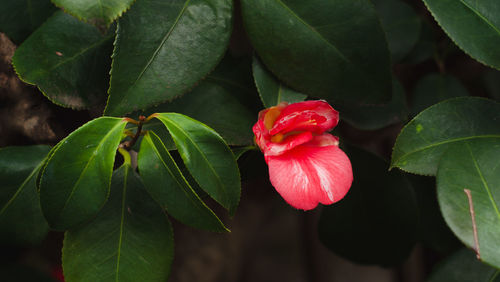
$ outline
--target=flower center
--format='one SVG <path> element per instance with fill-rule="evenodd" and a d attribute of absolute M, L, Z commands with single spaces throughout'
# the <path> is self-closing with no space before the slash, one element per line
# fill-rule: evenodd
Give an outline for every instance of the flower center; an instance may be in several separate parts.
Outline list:
<path fill-rule="evenodd" d="M 281 113 L 281 109 L 277 107 L 271 107 L 266 113 L 264 117 L 264 124 L 267 130 L 268 130 L 272 129 L 274 124 Z"/>

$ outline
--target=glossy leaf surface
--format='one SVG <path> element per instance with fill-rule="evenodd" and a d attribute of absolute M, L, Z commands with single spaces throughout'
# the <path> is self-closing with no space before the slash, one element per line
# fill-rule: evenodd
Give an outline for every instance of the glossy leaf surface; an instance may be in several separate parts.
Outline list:
<path fill-rule="evenodd" d="M 391 100 L 391 90 L 390 57 L 384 33 L 373 4 L 367 0 L 334 0 L 330 1 L 320 0 L 245 0 L 241 1 L 244 24 L 253 46 L 264 64 L 283 82 L 298 91 L 311 96 L 332 100 L 345 100 L 365 102 L 379 102 Z"/>
<path fill-rule="evenodd" d="M 131 168 L 129 164 L 125 164 L 113 173 L 110 198 L 97 217 L 88 224 L 66 232 L 63 250 L 63 267 L 66 281 L 166 281 L 173 258 L 173 232 L 168 219 L 160 207 L 153 201 L 144 188 L 140 178 Z"/>
<path fill-rule="evenodd" d="M 487 65 L 500 69 L 500 53 L 497 48 L 500 44 L 500 16 L 500 3 L 495 0 L 484 0 L 480 1 L 468 0 L 424 0 L 424 2 L 436 20 L 452 40 L 463 50 L 475 59 Z"/>
<path fill-rule="evenodd" d="M 386 34 L 391 55 L 393 62 L 401 61 L 412 49 L 413 46 L 417 43 L 420 33 L 421 23 L 420 19 L 411 6 L 400 0 L 375 0 L 374 3 L 381 20 L 382 26 Z"/>
<path fill-rule="evenodd" d="M 44 160 L 51 147 L 40 145 L 37 146 L 10 147 L 0 148 L 0 180 L 1 184 L 0 195 L 0 241 L 4 244 L 37 244 L 44 238 L 48 231 L 48 225 L 43 216 L 40 206 L 39 197 L 35 185 L 36 176 Z"/>
<path fill-rule="evenodd" d="M 431 107 L 422 112 L 418 115 L 404 127 L 397 139 L 393 149 L 391 167 L 398 167 L 409 172 L 426 175 L 435 175 L 438 163 L 443 153 L 451 145 L 468 140 L 500 137 L 500 127 L 498 122 L 500 118 L 500 104 L 490 100 L 474 97 L 464 97 L 447 100 Z"/>
<path fill-rule="evenodd" d="M 163 143 L 152 131 L 144 135 L 138 157 L 138 165 L 145 187 L 156 201 L 167 210 L 168 214 L 187 225 L 212 231 L 222 232 L 227 230 L 222 223 L 217 217 L 203 202 L 200 198 L 193 190 Z"/>
<path fill-rule="evenodd" d="M 472 221 L 469 209 L 469 200 L 463 189 L 470 189 L 475 216 L 481 260 L 500 269 L 500 222 L 500 167 L 499 163 L 500 157 L 500 137 L 483 139 L 468 140 L 449 148 L 440 161 L 437 174 L 438 198 L 442 213 L 447 223 L 458 238 L 471 248 L 475 247 Z"/>
<path fill-rule="evenodd" d="M 106 91 L 108 82 L 111 50 L 114 33 L 114 29 L 110 30 L 106 35 L 102 35 L 96 28 L 60 11 L 58 11 L 51 17 L 25 41 L 17 50 L 12 60 L 16 71 L 21 80 L 27 83 L 36 85 L 45 96 L 55 104 L 76 109 L 88 108 L 102 105 L 106 98 Z"/>
<path fill-rule="evenodd" d="M 262 102 L 265 108 L 267 108 L 275 106 L 282 102 L 286 102 L 291 103 L 300 102 L 306 99 L 306 95 L 299 93 L 291 89 L 284 85 L 273 76 L 265 67 L 256 56 L 255 58 L 254 56 L 252 66 L 254 79 Z"/>
<path fill-rule="evenodd" d="M 48 0 L 28 0 L 24 1 L 14 0 L 2 0 L 0 7 L 0 32 L 6 33 L 6 34 L 14 43 L 19 44 L 23 41 L 35 30 L 49 17 L 58 9 Z"/>
<path fill-rule="evenodd" d="M 479 261 L 472 250 L 466 249 L 464 248 L 450 256 L 445 261 L 441 263 L 434 269 L 427 282 L 472 282 L 470 281 L 479 282 L 500 282 L 500 270 L 491 267 Z"/>
<path fill-rule="evenodd" d="M 102 117 L 91 121 L 79 128 L 62 140 L 59 146 L 47 163 L 40 179 L 40 197 L 43 213 L 52 228 L 59 230 L 65 230 L 83 222 L 96 215 L 107 199 L 109 192 L 109 187 L 117 148 L 121 139 L 126 123 L 123 119 L 106 117 Z"/>
<path fill-rule="evenodd" d="M 387 173 L 387 163 L 378 157 L 361 149 L 351 148 L 346 151 L 353 165 L 354 182 L 350 190 L 344 199 L 333 205 L 324 208 L 319 223 L 319 237 L 322 243 L 335 253 L 356 263 L 369 264 L 377 264 L 385 266 L 395 265 L 403 261 L 409 254 L 416 241 L 416 235 L 418 218 L 416 202 L 409 183 L 402 174 L 396 171 Z"/>
<path fill-rule="evenodd" d="M 175 113 L 161 113 L 156 116 L 167 127 L 186 166 L 191 174 L 198 183 L 200 187 L 225 208 L 229 210 L 230 214 L 234 213 L 239 202 L 241 186 L 238 167 L 233 154 L 223 139 L 215 131 L 203 124 L 186 116 Z"/>
<path fill-rule="evenodd" d="M 52 0 L 53 3 L 65 11 L 83 21 L 99 26 L 107 26 L 117 18 L 131 6 L 135 0 L 63 0 Z"/>
<path fill-rule="evenodd" d="M 452 98 L 469 95 L 462 83 L 456 78 L 450 75 L 434 73 L 426 76 L 419 80 L 415 88 L 412 103 L 412 109 L 413 115 L 415 115 L 432 105 L 445 100 Z"/>
<path fill-rule="evenodd" d="M 185 93 L 212 70 L 222 58 L 227 46 L 232 28 L 232 0 L 175 0 L 171 1 L 153 0 L 137 0 L 130 10 L 119 20 L 117 36 L 113 57 L 108 103 L 105 111 L 106 115 L 121 115 L 146 108 L 172 99 Z"/>

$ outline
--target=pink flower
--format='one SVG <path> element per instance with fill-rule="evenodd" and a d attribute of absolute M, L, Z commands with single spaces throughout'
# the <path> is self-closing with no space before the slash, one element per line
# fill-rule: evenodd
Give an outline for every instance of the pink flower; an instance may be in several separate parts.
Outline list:
<path fill-rule="evenodd" d="M 335 127 L 340 119 L 338 113 L 326 101 L 307 101 L 291 104 L 284 102 L 276 106 L 263 110 L 259 114 L 259 119 L 253 127 L 256 142 L 263 153 L 269 168 L 270 181 L 280 195 L 292 206 L 298 209 L 308 210 L 313 209 L 320 203 L 327 205 L 334 203 L 342 199 L 350 188 L 353 178 L 350 160 L 342 150 L 338 148 L 338 138 L 326 132 Z"/>

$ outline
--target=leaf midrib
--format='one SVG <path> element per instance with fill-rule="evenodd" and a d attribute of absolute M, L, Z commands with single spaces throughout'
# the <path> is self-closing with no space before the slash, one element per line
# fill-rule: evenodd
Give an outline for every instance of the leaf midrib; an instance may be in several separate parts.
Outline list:
<path fill-rule="evenodd" d="M 125 214 L 126 193 L 128 180 L 128 175 L 130 167 L 127 165 L 125 166 L 124 181 L 122 194 L 121 213 L 120 224 L 119 237 L 116 261 L 115 280 L 117 282 L 119 281 L 119 270 L 121 254 L 121 251 L 123 235 L 124 220 Z"/>
<path fill-rule="evenodd" d="M 460 0 L 460 4 L 461 3 L 466 7 L 472 11 L 477 16 L 486 23 L 494 30 L 495 30 L 498 35 L 500 35 L 500 30 L 488 19 L 478 11 L 476 10 L 463 0 Z"/>
<path fill-rule="evenodd" d="M 175 127 L 185 135 L 197 150 L 208 165 L 213 174 L 216 178 L 220 188 L 222 188 L 223 192 L 227 192 L 227 190 L 222 182 L 222 181 L 211 164 L 208 160 L 203 152 L 190 136 L 180 127 L 176 125 L 173 121 L 168 118 L 160 116 L 163 120 L 164 119 L 168 122 L 173 126 Z M 227 201 L 227 200 L 226 196 L 224 196 L 225 200 Z M 225 193 L 222 194 L 225 195 L 227 194 Z M 227 204 L 229 203 L 224 203 Z"/>
<path fill-rule="evenodd" d="M 294 17 L 305 26 L 312 31 L 312 33 L 316 35 L 330 46 L 331 46 L 335 53 L 343 60 L 348 63 L 351 63 L 349 59 L 334 45 L 312 26 L 304 20 L 298 15 L 289 7 L 284 3 L 280 0 L 274 0 L 277 2 Z"/>
<path fill-rule="evenodd" d="M 142 77 L 146 71 L 150 66 L 153 62 L 156 57 L 165 43 L 167 41 L 183 15 L 189 4 L 191 0 L 187 0 L 178 15 L 173 24 L 167 33 L 163 38 L 160 44 L 156 50 L 154 51 L 152 56 L 139 74 L 135 81 L 132 83 L 129 89 L 133 88 L 136 84 Z"/>
<path fill-rule="evenodd" d="M 474 139 L 477 138 L 500 138 L 500 135 L 478 135 L 476 136 L 471 136 L 456 138 L 430 144 L 409 152 L 402 155 L 395 161 L 394 160 L 394 164 L 396 164 L 403 158 L 416 153 L 438 146 L 450 143 L 457 142 Z"/>
<path fill-rule="evenodd" d="M 116 128 L 120 126 L 121 126 L 122 120 L 120 120 L 116 125 L 111 128 L 101 140 L 97 146 L 95 147 L 96 149 L 92 152 L 94 152 L 87 163 L 86 164 L 84 168 L 80 174 L 79 177 L 75 183 L 72 187 L 72 190 L 69 196 L 60 212 L 61 213 L 64 211 L 75 192 L 76 188 L 81 180 L 83 175 L 85 175 L 90 163 L 96 158 L 97 154 L 95 154 L 101 147 L 105 142 L 111 133 L 113 133 Z"/>
<path fill-rule="evenodd" d="M 28 176 L 21 184 L 14 194 L 9 200 L 3 207 L 0 211 L 0 216 L 2 215 L 15 200 L 17 198 L 24 188 L 30 181 L 38 171 L 44 163 L 44 160 L 41 161 L 31 172 Z"/>
<path fill-rule="evenodd" d="M 497 215 L 500 220 L 500 212 L 497 204 L 494 199 L 490 189 L 480 169 L 476 159 L 469 144 L 466 141 L 466 145 L 470 154 L 470 156 L 473 162 L 479 177 L 481 180 L 490 200 Z"/>

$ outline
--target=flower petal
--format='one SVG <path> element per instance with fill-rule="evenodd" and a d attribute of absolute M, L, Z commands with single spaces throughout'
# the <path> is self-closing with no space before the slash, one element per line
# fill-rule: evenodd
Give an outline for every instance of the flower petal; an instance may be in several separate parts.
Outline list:
<path fill-rule="evenodd" d="M 303 145 L 295 148 L 279 156 L 266 156 L 266 160 L 268 164 L 271 183 L 282 197 L 292 206 L 298 209 L 309 210 L 314 208 L 320 203 L 328 205 L 341 200 L 349 190 L 353 179 L 351 163 L 346 155 L 341 149 L 334 145 L 316 147 Z"/>
<path fill-rule="evenodd" d="M 339 113 L 331 107 L 326 101 L 319 100 L 317 101 L 308 101 L 291 104 L 281 109 L 280 115 L 278 116 L 269 132 L 272 135 L 279 133 L 285 134 L 292 131 L 309 131 L 320 134 L 331 129 L 337 125 L 339 120 Z"/>

